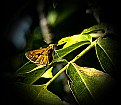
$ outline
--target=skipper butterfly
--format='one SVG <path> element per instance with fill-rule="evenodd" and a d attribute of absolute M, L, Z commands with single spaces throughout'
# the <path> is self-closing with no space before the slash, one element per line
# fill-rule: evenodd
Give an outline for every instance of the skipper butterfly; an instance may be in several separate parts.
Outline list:
<path fill-rule="evenodd" d="M 45 65 L 49 64 L 52 60 L 54 55 L 54 45 L 56 44 L 51 44 L 46 48 L 42 48 L 35 50 L 29 51 L 25 53 L 26 58 L 32 62 L 38 65 Z"/>

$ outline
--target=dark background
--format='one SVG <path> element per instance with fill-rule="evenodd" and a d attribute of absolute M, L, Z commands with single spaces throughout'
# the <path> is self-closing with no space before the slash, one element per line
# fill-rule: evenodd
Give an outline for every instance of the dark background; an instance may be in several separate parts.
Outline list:
<path fill-rule="evenodd" d="M 60 29 L 58 30 L 62 32 L 61 36 L 55 36 L 56 39 L 54 39 L 55 41 L 60 39 L 65 36 L 70 35 L 77 34 L 81 32 L 84 28 L 87 28 L 95 24 L 97 24 L 97 22 L 94 17 L 93 14 L 87 15 L 86 13 L 86 9 L 94 8 L 92 9 L 94 10 L 98 10 L 97 13 L 100 17 L 100 22 L 104 22 L 112 25 L 116 31 L 119 40 L 120 35 L 120 20 L 121 22 L 120 15 L 120 3 L 116 0 L 94 0 L 78 0 L 72 1 L 74 0 L 66 0 L 68 1 L 61 0 L 63 1 L 57 0 L 56 2 L 53 0 L 45 0 L 45 7 L 44 9 L 46 14 L 48 10 L 52 8 L 53 2 L 58 3 L 57 9 L 60 10 L 63 8 L 63 5 L 66 5 L 71 7 L 72 4 L 77 6 L 77 10 L 75 11 L 73 15 L 70 16 L 70 18 L 66 19 L 63 21 L 53 29 L 52 30 L 53 33 L 58 34 L 58 31 L 54 31 Z M 27 1 L 21 0 L 17 0 L 19 1 L 14 0 L 8 1 L 10 0 L 4 0 L 3 2 L 2 0 L 2 5 L 1 26 L 1 50 L 3 60 L 2 58 L 2 63 L 4 63 L 3 68 L 8 67 L 8 68 L 7 68 L 3 70 L 9 69 L 9 62 L 9 58 L 15 54 L 19 54 L 20 52 L 20 50 L 16 49 L 14 45 L 8 40 L 9 31 L 10 31 L 13 24 L 17 21 L 24 16 L 28 15 L 32 17 L 32 24 L 30 27 L 31 30 L 35 28 L 37 26 L 39 26 L 39 20 L 36 6 L 38 1 L 36 0 L 25 0 Z"/>

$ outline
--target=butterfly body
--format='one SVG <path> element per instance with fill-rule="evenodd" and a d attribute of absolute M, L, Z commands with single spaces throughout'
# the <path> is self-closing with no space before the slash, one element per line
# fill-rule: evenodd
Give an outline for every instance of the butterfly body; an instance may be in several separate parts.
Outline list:
<path fill-rule="evenodd" d="M 41 48 L 39 49 L 26 52 L 25 55 L 27 58 L 28 59 L 32 62 L 38 65 L 45 65 L 49 64 L 52 60 L 54 55 L 54 44 L 50 44 L 47 48 Z"/>

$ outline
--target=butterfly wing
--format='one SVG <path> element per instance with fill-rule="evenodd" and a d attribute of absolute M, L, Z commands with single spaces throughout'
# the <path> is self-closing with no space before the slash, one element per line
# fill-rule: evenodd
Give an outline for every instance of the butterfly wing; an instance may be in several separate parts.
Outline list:
<path fill-rule="evenodd" d="M 48 56 L 44 55 L 40 55 L 36 61 L 33 63 L 36 63 L 42 65 L 47 65 L 49 63 Z"/>
<path fill-rule="evenodd" d="M 27 58 L 28 59 L 32 62 L 38 64 L 43 65 L 42 59 L 43 61 L 44 58 L 44 54 L 46 50 L 46 48 L 39 48 L 41 49 L 29 51 L 25 53 L 25 55 Z"/>
<path fill-rule="evenodd" d="M 25 55 L 27 58 L 28 59 L 32 62 L 37 64 L 38 65 L 45 65 L 49 64 L 52 60 L 54 55 L 54 46 L 55 45 L 51 44 L 46 48 L 41 48 L 39 49 L 26 52 Z"/>

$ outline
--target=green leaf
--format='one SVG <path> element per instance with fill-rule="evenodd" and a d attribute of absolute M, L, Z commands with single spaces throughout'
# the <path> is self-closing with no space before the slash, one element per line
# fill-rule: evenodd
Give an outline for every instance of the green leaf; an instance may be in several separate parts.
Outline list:
<path fill-rule="evenodd" d="M 118 55 L 118 43 L 114 40 L 111 39 L 107 37 L 108 38 L 100 38 L 97 43 L 95 48 L 96 50 L 97 57 L 104 71 L 108 72 L 108 73 L 112 74 L 116 73 L 117 67 L 118 69 L 117 64 L 118 64 L 117 60 L 119 56 Z"/>
<path fill-rule="evenodd" d="M 69 46 L 69 47 L 64 48 L 57 50 L 55 50 L 55 53 L 53 61 L 54 62 L 62 58 L 71 52 L 80 47 L 86 44 L 90 44 L 90 42 L 88 41 L 81 41 L 83 42 L 79 42 Z"/>
<path fill-rule="evenodd" d="M 61 45 L 68 42 L 70 39 L 70 35 L 69 37 L 65 37 L 58 41 L 58 45 Z"/>
<path fill-rule="evenodd" d="M 83 35 L 84 34 L 88 34 L 100 31 L 105 31 L 103 32 L 107 31 L 107 26 L 108 28 L 107 24 L 103 23 L 102 23 L 95 25 L 89 28 L 83 30 L 81 34 Z"/>
<path fill-rule="evenodd" d="M 29 62 L 26 63 L 16 71 L 14 75 L 21 75 L 26 73 L 30 71 L 36 67 L 37 67 L 35 64 L 29 61 Z"/>
<path fill-rule="evenodd" d="M 33 85 L 20 83 L 16 83 L 15 86 L 18 93 L 20 97 L 21 98 L 26 101 L 28 105 L 63 105 L 61 99 L 57 96 L 51 92 L 46 89 L 48 88 L 44 85 Z"/>
<path fill-rule="evenodd" d="M 45 67 L 45 65 L 38 65 L 38 66 L 33 63 L 29 61 L 30 62 L 25 63 L 22 67 L 17 70 L 14 75 L 20 75 L 32 72 Z"/>
<path fill-rule="evenodd" d="M 41 77 L 46 78 L 52 78 L 53 77 L 52 73 L 53 67 L 49 68 Z"/>
<path fill-rule="evenodd" d="M 62 39 L 58 41 L 58 45 L 63 45 L 61 44 L 67 43 L 62 47 L 64 48 L 68 47 L 73 44 L 84 41 L 90 41 L 91 43 L 92 39 L 91 36 L 87 34 L 85 35 L 77 34 L 79 35 L 75 35 L 63 38 Z"/>
<path fill-rule="evenodd" d="M 107 74 L 93 68 L 83 67 L 81 67 L 77 65 L 74 63 L 70 63 L 70 64 L 67 69 L 67 73 L 70 79 L 70 87 L 75 98 L 78 103 L 82 105 L 93 105 L 97 103 L 101 102 L 101 98 L 103 98 L 106 94 L 109 88 L 112 84 L 113 79 Z"/>
<path fill-rule="evenodd" d="M 46 67 L 39 69 L 30 73 L 27 73 L 23 75 L 23 80 L 22 78 L 23 82 L 22 80 L 23 83 L 32 84 L 38 80 L 40 77 L 41 79 L 41 77 L 46 71 L 47 70 L 49 69 L 49 66 L 46 66 Z"/>
<path fill-rule="evenodd" d="M 33 84 L 35 82 L 40 78 L 41 78 L 41 77 L 45 72 L 47 70 L 50 68 L 50 65 L 42 67 L 43 68 L 39 68 L 39 66 L 36 66 L 34 63 L 28 62 L 27 63 L 23 65 L 20 69 L 17 70 L 13 76 L 15 78 L 17 78 L 17 81 L 29 84 Z"/>

